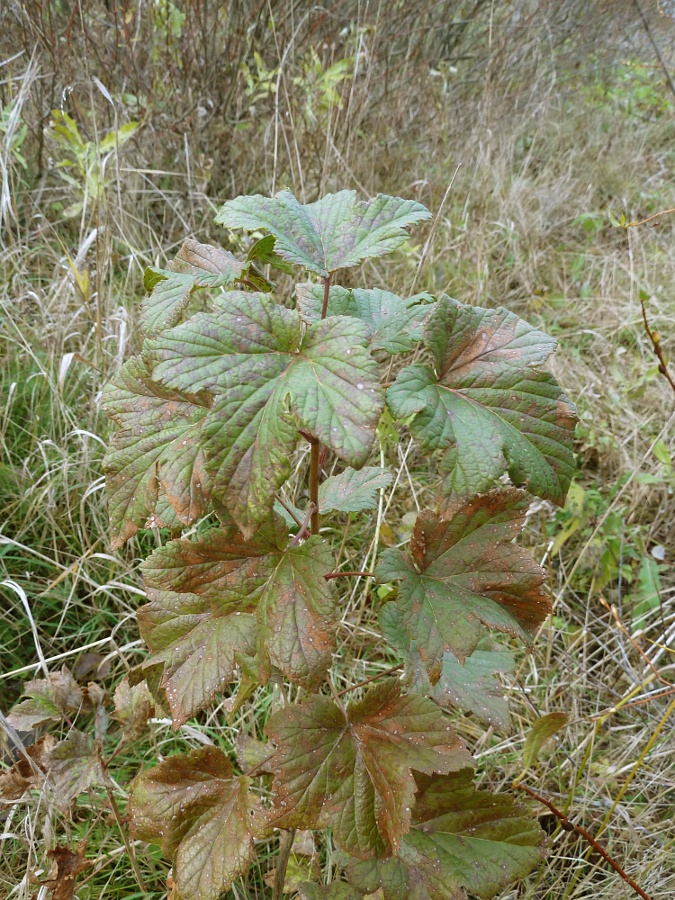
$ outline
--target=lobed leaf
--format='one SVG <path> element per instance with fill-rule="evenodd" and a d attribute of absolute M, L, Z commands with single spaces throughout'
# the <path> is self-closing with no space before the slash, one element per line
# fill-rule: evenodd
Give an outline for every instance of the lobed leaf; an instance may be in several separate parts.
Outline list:
<path fill-rule="evenodd" d="M 155 704 L 147 686 L 144 682 L 132 686 L 128 677 L 125 676 L 116 687 L 114 694 L 115 719 L 122 725 L 124 739 L 128 741 L 135 741 L 140 737 L 144 730 L 148 720 L 155 712 Z"/>
<path fill-rule="evenodd" d="M 53 790 L 56 806 L 63 811 L 67 811 L 72 801 L 94 784 L 107 784 L 108 777 L 101 765 L 93 737 L 77 730 L 71 729 L 66 739 L 60 742 L 49 752 L 46 764 L 50 786 Z"/>
<path fill-rule="evenodd" d="M 432 216 L 420 203 L 380 194 L 368 201 L 357 201 L 355 191 L 345 190 L 338 193 L 327 195 L 314 203 L 303 205 L 288 191 L 281 191 L 271 198 L 260 195 L 241 196 L 224 203 L 214 221 L 229 228 L 241 228 L 251 231 L 263 229 L 276 237 L 276 252 L 284 259 L 300 265 L 324 278 L 339 269 L 357 266 L 363 259 L 383 256 L 395 249 L 408 239 L 406 228 Z"/>
<path fill-rule="evenodd" d="M 226 756 L 214 746 L 192 751 L 188 756 L 174 756 L 136 777 L 132 783 L 130 793 L 131 832 L 139 839 L 161 844 L 163 853 L 173 861 L 176 900 L 215 900 L 246 872 L 254 855 L 254 838 L 262 836 L 266 830 L 266 817 L 259 800 L 249 789 L 251 779 L 233 776 L 232 768 Z"/>
<path fill-rule="evenodd" d="M 512 542 L 522 528 L 528 504 L 526 492 L 511 489 L 496 490 L 468 501 L 454 500 L 438 515 L 426 509 L 418 515 L 408 553 L 390 549 L 383 554 L 376 569 L 376 577 L 380 583 L 400 581 L 400 589 L 395 602 L 401 622 L 421 659 L 433 685 L 440 679 L 445 651 L 451 651 L 461 663 L 476 649 L 481 636 L 481 625 L 517 636 L 525 642 L 550 611 L 550 603 L 543 589 L 545 574 L 527 553 Z"/>
<path fill-rule="evenodd" d="M 354 860 L 347 865 L 348 879 L 366 894 L 382 888 L 384 900 L 465 900 L 465 890 L 481 898 L 490 898 L 517 879 L 526 876 L 543 856 L 544 835 L 525 807 L 509 795 L 474 789 L 472 772 L 466 769 L 453 774 L 419 778 L 411 829 L 402 839 L 398 857 L 363 862 Z"/>
<path fill-rule="evenodd" d="M 113 547 L 119 547 L 141 527 L 172 525 L 174 517 L 181 526 L 191 524 L 206 511 L 208 486 L 203 453 L 200 444 L 203 421 L 208 412 L 208 397 L 189 395 L 167 389 L 151 379 L 147 366 L 142 358 L 132 358 L 126 363 L 117 377 L 106 386 L 103 396 L 103 408 L 119 427 L 110 444 L 103 462 L 106 479 Z"/>
<path fill-rule="evenodd" d="M 505 470 L 516 484 L 525 484 L 532 493 L 562 505 L 575 467 L 571 445 L 576 419 L 574 408 L 551 374 L 537 369 L 555 349 L 555 341 L 506 310 L 464 306 L 446 297 L 439 301 L 426 326 L 426 341 L 434 359 L 434 369 L 419 364 L 403 369 L 387 394 L 388 403 L 397 418 L 412 417 L 411 430 L 427 450 L 447 449 L 444 465 L 446 492 L 469 496 L 487 490 Z"/>
<path fill-rule="evenodd" d="M 379 467 L 365 467 L 357 471 L 350 468 L 335 476 L 330 476 L 319 485 L 319 504 L 320 512 L 324 514 L 332 510 L 344 512 L 357 512 L 362 510 L 376 508 L 378 492 L 390 484 L 393 476 L 387 469 Z"/>
<path fill-rule="evenodd" d="M 244 276 L 249 264 L 240 262 L 226 250 L 189 239 L 184 242 L 177 256 L 169 265 L 168 269 L 151 268 L 146 271 L 144 280 L 148 294 L 141 305 L 140 324 L 141 330 L 149 337 L 177 324 L 188 305 L 191 295 L 196 289 L 229 286 Z"/>
<path fill-rule="evenodd" d="M 403 299 L 392 293 L 379 289 L 360 289 L 348 290 L 339 286 L 334 286 L 329 289 L 327 316 L 346 315 L 361 319 L 370 327 L 370 344 L 372 350 L 383 350 L 392 355 L 409 351 L 422 339 L 424 325 L 433 311 L 432 296 L 425 292 Z M 308 324 L 321 320 L 324 290 L 321 284 L 304 283 L 296 286 L 297 305 L 301 316 Z"/>
<path fill-rule="evenodd" d="M 362 700 L 349 704 L 346 717 L 334 701 L 322 696 L 313 697 L 274 714 L 268 723 L 266 731 L 279 748 L 270 765 L 276 773 L 274 784 L 275 805 L 280 815 L 275 822 L 280 827 L 316 828 L 331 827 L 336 844 L 356 856 L 366 858 L 377 852 L 396 852 L 403 833 L 408 830 L 415 787 L 411 769 L 428 773 L 453 771 L 471 764 L 471 758 L 458 739 L 443 712 L 431 701 L 416 695 L 402 696 L 398 681 L 391 679 L 368 691 Z"/>
<path fill-rule="evenodd" d="M 60 721 L 66 716 L 74 717 L 85 703 L 85 696 L 68 669 L 64 666 L 59 672 L 50 673 L 45 679 L 34 679 L 26 683 L 24 690 L 29 698 L 15 705 L 6 718 L 10 725 L 20 731 L 31 731 L 38 726 Z"/>
<path fill-rule="evenodd" d="M 383 608 L 380 617 L 380 624 L 384 636 L 404 660 L 407 680 L 412 690 L 427 695 L 443 708 L 457 708 L 475 715 L 487 724 L 505 731 L 511 726 L 508 704 L 504 696 L 504 689 L 497 675 L 513 672 L 515 664 L 513 655 L 504 648 L 493 648 L 490 640 L 482 639 L 475 650 L 461 662 L 451 651 L 445 651 L 442 658 L 438 682 L 432 684 L 421 656 L 404 625 L 402 610 L 392 601 Z"/>
<path fill-rule="evenodd" d="M 245 658 L 257 656 L 257 673 L 262 682 L 268 678 L 273 665 L 291 680 L 312 690 L 321 682 L 330 663 L 335 619 L 333 594 L 323 576 L 333 568 L 333 557 L 321 539 L 313 536 L 300 546 L 289 545 L 284 527 L 277 521 L 277 531 L 261 530 L 253 541 L 245 542 L 234 525 L 213 529 L 198 540 L 174 540 L 155 552 L 141 567 L 150 603 L 137 612 L 141 633 L 153 654 L 145 667 L 164 666 L 162 682 L 175 724 L 181 724 L 206 706 L 233 680 L 236 668 L 245 664 Z"/>
<path fill-rule="evenodd" d="M 244 294 L 233 292 L 214 314 L 199 314 L 148 344 L 148 357 L 154 364 L 154 377 L 174 390 L 195 394 L 207 390 L 215 400 L 203 423 L 203 449 L 214 495 L 224 503 L 248 538 L 271 514 L 275 492 L 290 475 L 290 457 L 297 440 L 296 416 L 301 427 L 319 439 L 350 465 L 363 466 L 375 439 L 375 428 L 384 404 L 376 364 L 368 352 L 365 324 L 347 317 L 330 318 L 310 326 L 302 337 L 300 317 L 261 294 Z"/>

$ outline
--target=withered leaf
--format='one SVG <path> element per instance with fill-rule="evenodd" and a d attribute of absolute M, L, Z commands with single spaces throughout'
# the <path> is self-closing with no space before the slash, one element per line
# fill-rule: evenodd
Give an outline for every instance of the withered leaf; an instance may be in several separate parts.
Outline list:
<path fill-rule="evenodd" d="M 45 679 L 35 679 L 26 683 L 24 690 L 30 699 L 24 700 L 14 706 L 7 717 L 10 724 L 19 731 L 29 731 L 41 725 L 61 721 L 64 716 L 74 717 L 86 701 L 82 691 L 65 665 L 59 672 L 50 673 Z"/>
<path fill-rule="evenodd" d="M 47 734 L 34 743 L 24 747 L 24 753 L 20 753 L 15 763 L 8 769 L 0 773 L 0 795 L 4 801 L 19 800 L 28 789 L 40 784 L 49 759 L 49 754 L 58 741 L 51 735 Z"/>
<path fill-rule="evenodd" d="M 387 402 L 398 419 L 413 416 L 410 428 L 426 450 L 447 449 L 444 467 L 446 474 L 446 492 L 468 496 L 487 490 L 507 470 L 515 484 L 526 485 L 532 493 L 562 505 L 574 470 L 572 441 L 576 419 L 574 408 L 550 373 L 538 369 L 555 349 L 555 341 L 503 308 L 493 310 L 461 305 L 447 297 L 438 302 L 425 328 L 426 342 L 434 359 L 434 369 L 418 364 L 402 370 L 387 394 Z"/>
<path fill-rule="evenodd" d="M 222 299 L 214 313 L 201 313 L 147 344 L 154 377 L 174 390 L 197 394 L 207 390 L 215 400 L 203 424 L 203 450 L 214 496 L 225 504 L 247 538 L 271 515 L 275 492 L 290 475 L 290 456 L 298 440 L 298 424 L 325 444 L 347 463 L 357 467 L 364 465 L 375 440 L 375 428 L 384 404 L 376 363 L 369 354 L 366 325 L 355 319 L 340 316 L 315 323 L 302 335 L 299 314 L 278 305 L 264 295 L 233 292 Z"/>
<path fill-rule="evenodd" d="M 468 769 L 457 773 L 418 778 L 419 789 L 416 795 L 411 830 L 402 838 L 398 857 L 364 862 L 355 860 L 347 865 L 348 879 L 361 890 L 369 893 L 382 887 L 385 900 L 465 900 L 465 891 L 482 898 L 492 897 L 516 879 L 526 876 L 544 855 L 544 835 L 526 807 L 507 794 L 476 790 L 473 785 L 473 773 Z"/>
<path fill-rule="evenodd" d="M 110 444 L 103 462 L 105 472 L 113 546 L 118 548 L 142 526 L 172 524 L 161 520 L 157 507 L 161 494 L 182 525 L 189 525 L 206 511 L 208 488 L 200 437 L 203 421 L 208 411 L 208 400 L 203 397 L 191 396 L 167 389 L 152 380 L 145 362 L 139 357 L 130 359 L 105 389 L 102 402 L 103 408 L 119 427 Z"/>
<path fill-rule="evenodd" d="M 154 715 L 155 709 L 155 703 L 146 683 L 141 682 L 132 686 L 129 682 L 129 678 L 125 676 L 116 687 L 114 694 L 115 719 L 122 725 L 124 738 L 128 741 L 134 741 L 138 739 L 145 729 L 148 719 Z"/>
<path fill-rule="evenodd" d="M 73 900 L 77 876 L 91 866 L 92 861 L 84 859 L 84 841 L 78 845 L 76 852 L 65 846 L 59 845 L 47 852 L 47 857 L 52 860 L 52 866 L 47 878 L 40 883 L 51 891 L 52 900 Z"/>
<path fill-rule="evenodd" d="M 213 746 L 192 751 L 188 756 L 174 756 L 136 777 L 132 783 L 130 793 L 131 832 L 139 839 L 161 844 L 164 854 L 173 860 L 175 900 L 216 900 L 222 892 L 228 890 L 235 879 L 246 872 L 254 854 L 254 837 L 262 837 L 266 831 L 266 817 L 259 800 L 249 789 L 250 779 L 233 776 L 231 764 L 225 755 Z"/>
<path fill-rule="evenodd" d="M 279 826 L 315 829 L 330 826 L 337 845 L 356 856 L 366 858 L 377 852 L 396 852 L 402 835 L 408 830 L 415 787 L 411 769 L 423 772 L 449 772 L 471 765 L 471 757 L 461 744 L 444 713 L 431 701 L 418 695 L 402 696 L 399 683 L 393 678 L 367 691 L 363 699 L 349 705 L 346 719 L 339 707 L 327 697 L 315 696 L 274 714 L 268 723 L 266 731 L 279 748 L 271 764 L 276 774 L 273 786 Z"/>
<path fill-rule="evenodd" d="M 185 241 L 176 257 L 166 269 L 150 268 L 145 272 L 145 284 L 148 294 L 141 305 L 140 325 L 146 336 L 154 335 L 176 324 L 187 307 L 192 293 L 199 288 L 215 288 L 230 285 L 243 276 L 249 263 L 242 263 L 224 249 L 190 239 Z"/>
<path fill-rule="evenodd" d="M 53 791 L 56 804 L 62 811 L 67 811 L 72 801 L 94 784 L 104 785 L 109 781 L 101 766 L 93 739 L 91 735 L 72 729 L 65 740 L 58 743 L 51 751 L 47 760 L 48 782 Z"/>
<path fill-rule="evenodd" d="M 414 643 L 433 685 L 440 679 L 445 651 L 451 651 L 461 662 L 476 649 L 481 636 L 481 625 L 517 636 L 526 641 L 550 611 L 550 602 L 544 590 L 545 574 L 529 554 L 513 543 L 523 526 L 529 499 L 523 490 L 496 490 L 468 501 L 456 500 L 448 504 L 440 516 L 426 509 L 417 516 L 408 554 L 393 549 L 384 552 L 375 571 L 380 583 L 400 581 L 400 588 L 395 602 L 410 640 Z"/>
<path fill-rule="evenodd" d="M 431 213 L 418 202 L 379 194 L 370 200 L 358 201 L 354 190 L 345 190 L 324 196 L 315 203 L 302 204 L 288 191 L 281 191 L 273 197 L 258 195 L 238 197 L 225 203 L 216 215 L 216 222 L 230 228 L 241 228 L 251 231 L 263 229 L 276 237 L 275 251 L 283 258 L 323 277 L 338 269 L 356 266 L 364 259 L 384 256 L 404 243 L 409 238 L 405 228 L 430 217 Z"/>
<path fill-rule="evenodd" d="M 263 681 L 273 665 L 296 683 L 312 688 L 319 685 L 330 661 L 335 617 L 332 589 L 323 576 L 332 569 L 333 557 L 321 539 L 315 536 L 298 546 L 289 545 L 285 527 L 277 520 L 275 530 L 260 530 L 253 541 L 246 542 L 233 524 L 214 529 L 196 541 L 184 540 L 170 542 L 151 556 L 141 567 L 151 602 L 137 613 L 142 634 L 153 654 L 146 666 L 164 663 L 164 685 L 175 723 L 179 724 L 204 707 L 233 679 L 234 671 L 244 658 L 256 656 Z"/>

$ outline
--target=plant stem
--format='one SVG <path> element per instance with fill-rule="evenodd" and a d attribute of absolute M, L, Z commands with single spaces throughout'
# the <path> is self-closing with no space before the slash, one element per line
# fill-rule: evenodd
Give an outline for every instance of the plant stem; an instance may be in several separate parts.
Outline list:
<path fill-rule="evenodd" d="M 311 518 L 311 530 L 312 534 L 318 534 L 320 529 L 319 508 L 319 489 L 321 444 L 316 438 L 306 435 L 311 444 L 310 457 L 309 487 L 310 503 L 313 503 L 315 508 Z M 322 320 L 326 318 L 328 304 L 330 285 L 330 275 L 323 279 L 324 289 L 324 293 L 321 317 Z"/>
<path fill-rule="evenodd" d="M 340 577 L 375 577 L 374 573 L 366 571 L 341 571 L 339 572 L 331 572 L 323 576 L 326 581 Z"/>
<path fill-rule="evenodd" d="M 284 886 L 287 868 L 290 855 L 295 835 L 295 828 L 281 833 L 279 844 L 279 853 L 277 858 L 272 900 L 282 900 L 284 892 Z"/>
<path fill-rule="evenodd" d="M 113 795 L 111 787 L 106 788 L 109 801 L 126 849 L 135 878 L 140 889 L 143 893 L 147 892 L 133 847 L 128 838 L 120 812 Z"/>
<path fill-rule="evenodd" d="M 322 320 L 326 318 L 329 298 L 330 284 L 330 275 L 325 277 L 323 281 L 324 289 L 324 293 L 321 317 Z"/>
<path fill-rule="evenodd" d="M 566 815 L 562 812 L 551 802 L 538 794 L 527 786 L 521 783 L 514 783 L 513 787 L 524 791 L 531 797 L 548 808 L 559 820 L 561 828 L 565 831 L 577 833 L 585 839 L 591 846 L 620 876 L 628 884 L 645 900 L 651 900 L 648 894 L 643 891 L 610 855 L 589 833 L 583 826 L 570 822 Z"/>
<path fill-rule="evenodd" d="M 319 518 L 319 486 L 320 464 L 320 442 L 313 438 L 311 442 L 310 459 L 309 486 L 310 502 L 313 506 L 311 518 L 311 530 L 312 534 L 318 534 L 320 529 Z"/>
<path fill-rule="evenodd" d="M 367 679 L 356 684 L 343 689 L 336 693 L 338 697 L 339 697 L 349 692 L 365 686 L 382 677 L 385 677 L 394 673 L 404 668 L 404 664 L 399 664 L 395 666 L 374 675 Z"/>

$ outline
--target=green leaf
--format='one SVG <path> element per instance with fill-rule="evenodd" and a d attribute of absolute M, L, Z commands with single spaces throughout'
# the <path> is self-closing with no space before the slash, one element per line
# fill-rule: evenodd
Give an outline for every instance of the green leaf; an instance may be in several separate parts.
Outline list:
<path fill-rule="evenodd" d="M 439 679 L 432 685 L 422 658 L 404 625 L 402 612 L 396 604 L 392 602 L 385 605 L 380 616 L 380 624 L 384 636 L 404 660 L 406 668 L 406 675 L 412 690 L 427 695 L 443 708 L 456 708 L 472 713 L 487 724 L 502 730 L 508 730 L 510 723 L 508 704 L 503 695 L 504 689 L 497 676 L 502 673 L 512 673 L 515 664 L 513 656 L 509 651 L 502 648 L 494 649 L 489 639 L 482 638 L 477 649 L 465 658 L 463 665 L 450 650 L 443 654 Z"/>
<path fill-rule="evenodd" d="M 537 369 L 555 349 L 555 341 L 504 309 L 491 310 L 461 305 L 446 297 L 438 303 L 426 327 L 426 340 L 434 360 L 434 370 L 421 364 L 404 368 L 386 396 L 394 415 L 402 419 L 412 416 L 411 430 L 427 450 L 448 449 L 444 462 L 446 492 L 469 496 L 487 490 L 506 469 L 515 484 L 525 484 L 532 493 L 562 505 L 575 468 L 571 445 L 576 419 L 574 408 L 550 373 Z"/>
<path fill-rule="evenodd" d="M 290 192 L 283 190 L 270 199 L 261 195 L 241 196 L 225 203 L 216 216 L 215 222 L 230 228 L 241 228 L 251 231 L 263 229 L 276 237 L 276 250 L 281 257 L 324 277 L 339 269 L 357 266 L 363 259 L 383 256 L 400 246 L 408 237 L 405 228 L 430 217 L 430 212 L 419 203 L 380 194 L 368 201 L 357 201 L 355 191 L 344 190 L 336 194 L 327 195 L 318 201 L 307 205 L 300 204 Z"/>
<path fill-rule="evenodd" d="M 634 631 L 644 627 L 648 615 L 652 610 L 659 609 L 661 605 L 661 595 L 662 587 L 659 566 L 655 560 L 644 556 L 641 561 L 636 588 L 634 595 L 636 601 L 632 611 L 633 625 Z"/>
<path fill-rule="evenodd" d="M 280 257 L 275 251 L 276 238 L 272 235 L 267 235 L 255 243 L 248 252 L 247 259 L 251 261 L 257 260 L 262 264 L 268 264 L 282 272 L 289 274 L 293 274 L 293 266 Z"/>
<path fill-rule="evenodd" d="M 176 257 L 166 270 L 154 268 L 147 269 L 144 280 L 148 295 L 141 305 L 140 325 L 145 335 L 152 336 L 177 324 L 188 305 L 192 291 L 201 288 L 213 288 L 227 286 L 242 278 L 249 264 L 240 262 L 228 251 L 190 239 L 185 241 Z"/>
<path fill-rule="evenodd" d="M 377 852 L 396 852 L 401 837 L 408 829 L 415 786 L 411 769 L 429 773 L 437 771 L 447 772 L 471 765 L 471 758 L 459 741 L 443 712 L 431 701 L 417 695 L 401 696 L 399 682 L 392 678 L 368 691 L 362 700 L 349 704 L 347 720 L 334 701 L 322 696 L 312 697 L 274 714 L 265 729 L 279 749 L 271 764 L 276 774 L 274 783 L 275 805 L 280 817 L 274 822 L 280 827 L 318 828 L 331 827 L 336 844 L 354 855 L 366 858 Z"/>
<path fill-rule="evenodd" d="M 411 831 L 402 837 L 399 856 L 389 859 L 360 862 L 355 860 L 347 865 L 348 879 L 363 892 L 372 892 L 382 887 L 385 900 L 463 900 L 465 890 L 481 898 L 492 897 L 515 880 L 526 876 L 544 855 L 543 845 L 545 837 L 526 807 L 508 795 L 475 789 L 472 783 L 473 775 L 469 769 L 453 774 L 418 778 L 419 790 L 416 796 Z"/>
<path fill-rule="evenodd" d="M 161 494 L 181 524 L 189 525 L 206 512 L 208 487 L 203 454 L 200 445 L 202 423 L 207 414 L 208 398 L 191 396 L 167 389 L 152 380 L 144 361 L 140 358 L 131 358 L 105 389 L 102 402 L 103 408 L 119 427 L 110 444 L 103 462 L 106 478 L 113 547 L 119 547 L 141 527 L 167 524 L 159 516 L 158 505 Z"/>
<path fill-rule="evenodd" d="M 101 766 L 93 736 L 71 729 L 66 739 L 57 744 L 49 753 L 47 765 L 49 783 L 53 791 L 56 804 L 61 811 L 67 811 L 72 801 L 94 784 L 106 784 L 107 777 Z"/>
<path fill-rule="evenodd" d="M 529 730 L 525 738 L 523 754 L 523 764 L 524 770 L 528 769 L 536 760 L 541 749 L 546 741 L 566 726 L 569 717 L 564 713 L 552 713 L 539 717 Z"/>
<path fill-rule="evenodd" d="M 25 684 L 24 691 L 29 697 L 13 707 L 7 717 L 9 724 L 19 731 L 31 731 L 38 726 L 61 721 L 65 716 L 73 717 L 78 713 L 85 701 L 81 690 L 65 665 L 60 672 L 51 673 L 44 679 L 34 679 Z"/>
<path fill-rule="evenodd" d="M 254 838 L 262 836 L 267 828 L 265 814 L 258 799 L 249 790 L 250 778 L 234 777 L 227 757 L 215 747 L 204 747 L 185 756 L 173 756 L 133 779 L 130 794 L 131 826 L 133 834 L 139 839 L 161 844 L 163 853 L 173 861 L 176 900 L 216 900 L 240 876 L 246 873 L 254 855 Z"/>
<path fill-rule="evenodd" d="M 274 493 L 290 475 L 290 457 L 297 441 L 296 416 L 301 427 L 319 439 L 347 463 L 358 468 L 365 463 L 375 440 L 375 428 L 383 406 L 377 363 L 369 356 L 365 324 L 347 317 L 330 318 L 310 326 L 302 338 L 300 316 L 260 294 L 228 294 L 215 314 L 200 314 L 148 344 L 150 358 L 155 362 L 154 376 L 172 389 L 194 393 L 206 390 L 214 395 L 214 404 L 205 421 L 203 448 L 215 495 L 224 502 L 247 537 L 272 513 Z"/>
<path fill-rule="evenodd" d="M 321 885 L 308 882 L 304 882 L 299 885 L 299 895 L 302 900 L 363 900 L 363 895 L 348 884 L 341 882 L 333 882 L 329 885 Z"/>
<path fill-rule="evenodd" d="M 324 514 L 332 510 L 347 512 L 356 512 L 366 509 L 376 508 L 378 492 L 389 485 L 392 480 L 392 475 L 387 469 L 379 467 L 364 467 L 359 471 L 349 468 L 338 475 L 329 477 L 319 486 L 319 502 L 320 512 Z"/>
<path fill-rule="evenodd" d="M 404 627 L 422 660 L 433 685 L 440 679 L 445 651 L 451 651 L 461 662 L 476 649 L 481 636 L 481 624 L 529 641 L 528 633 L 534 631 L 550 611 L 550 603 L 543 588 L 545 573 L 527 553 L 513 543 L 523 526 L 528 500 L 526 492 L 511 489 L 493 491 L 469 501 L 454 500 L 438 515 L 428 510 L 422 511 L 417 517 L 408 553 L 390 549 L 383 554 L 376 569 L 378 583 L 401 581 L 396 604 Z"/>
<path fill-rule="evenodd" d="M 231 682 L 242 657 L 252 657 L 257 651 L 259 675 L 264 682 L 274 666 L 291 680 L 312 690 L 320 684 L 330 663 L 335 629 L 334 602 L 330 584 L 322 577 L 333 568 L 333 558 L 327 546 L 316 535 L 299 546 L 288 545 L 285 528 L 277 522 L 277 533 L 259 532 L 254 541 L 245 542 L 235 526 L 215 528 L 196 541 L 185 539 L 170 542 L 153 554 L 141 567 L 150 603 L 137 612 L 142 635 L 154 655 L 144 665 L 149 668 L 161 663 L 164 667 L 163 684 L 175 724 L 181 724 L 209 704 Z"/>
<path fill-rule="evenodd" d="M 361 319 L 370 325 L 371 350 L 383 350 L 391 354 L 409 351 L 422 338 L 423 326 L 433 311 L 433 305 L 427 302 L 433 299 L 428 293 L 420 293 L 405 300 L 392 293 L 379 289 L 357 289 L 350 291 L 338 286 L 330 287 L 327 315 L 347 315 Z M 305 321 L 311 323 L 321 320 L 324 290 L 322 285 L 306 283 L 295 286 L 299 313 Z"/>

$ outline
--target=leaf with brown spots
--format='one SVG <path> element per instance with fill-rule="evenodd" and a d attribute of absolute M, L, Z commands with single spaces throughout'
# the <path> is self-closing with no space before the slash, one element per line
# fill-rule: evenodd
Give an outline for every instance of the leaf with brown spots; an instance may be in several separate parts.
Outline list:
<path fill-rule="evenodd" d="M 401 371 L 387 394 L 387 402 L 398 419 L 412 417 L 410 428 L 426 450 L 448 449 L 443 463 L 446 493 L 470 496 L 489 489 L 506 470 L 515 484 L 525 485 L 533 493 L 562 505 L 574 470 L 572 442 L 576 420 L 575 410 L 550 373 L 538 369 L 555 350 L 555 341 L 503 308 L 493 310 L 463 305 L 446 297 L 439 301 L 426 326 L 426 343 L 432 353 L 434 368 L 416 364 Z"/>
<path fill-rule="evenodd" d="M 254 838 L 264 837 L 267 829 L 266 816 L 259 800 L 250 790 L 251 779 L 233 776 L 232 766 L 226 756 L 214 746 L 191 751 L 188 756 L 173 756 L 135 778 L 130 789 L 130 812 L 132 832 L 136 838 L 161 845 L 163 853 L 173 861 L 174 896 L 179 900 L 214 900 L 230 888 L 234 880 L 246 872 L 254 854 Z"/>
<path fill-rule="evenodd" d="M 303 335 L 298 312 L 281 307 L 262 294 L 228 293 L 215 313 L 200 313 L 146 345 L 154 377 L 170 389 L 192 395 L 207 391 L 213 396 L 213 406 L 205 418 L 201 443 L 214 496 L 223 502 L 248 538 L 271 515 L 275 492 L 291 474 L 290 457 L 298 439 L 298 425 L 324 443 L 348 464 L 360 468 L 366 461 L 375 440 L 375 429 L 384 405 L 377 364 L 369 355 L 366 325 L 354 318 L 336 317 L 311 325 Z"/>
<path fill-rule="evenodd" d="M 256 654 L 261 677 L 264 681 L 274 666 L 296 683 L 314 690 L 320 683 L 330 662 L 335 619 L 332 589 L 323 576 L 333 568 L 333 557 L 321 539 L 314 536 L 301 545 L 289 545 L 286 529 L 278 519 L 274 529 L 261 530 L 254 541 L 246 542 L 234 525 L 213 529 L 197 541 L 183 540 L 170 542 L 151 556 L 141 567 L 151 603 L 139 610 L 138 616 L 143 636 L 154 655 L 144 664 L 151 667 L 160 662 L 164 667 L 163 681 L 175 724 L 180 724 L 205 707 L 233 680 L 235 669 Z"/>
<path fill-rule="evenodd" d="M 417 516 L 409 551 L 389 550 L 382 555 L 375 574 L 381 583 L 400 581 L 399 593 L 395 601 L 402 623 L 422 660 L 433 685 L 438 681 L 442 672 L 444 652 L 449 650 L 462 662 L 475 650 L 481 635 L 481 625 L 517 636 L 526 642 L 550 611 L 550 602 L 544 590 L 545 573 L 526 552 L 512 542 L 523 526 L 529 500 L 523 491 L 511 489 L 494 491 L 469 501 L 455 500 L 438 515 L 426 509 Z"/>
<path fill-rule="evenodd" d="M 384 900 L 466 900 L 466 891 L 481 898 L 493 897 L 515 880 L 526 876 L 545 854 L 545 836 L 526 807 L 507 794 L 474 789 L 472 770 L 465 770 L 447 775 L 417 776 L 418 785 L 410 831 L 402 837 L 398 856 L 365 862 L 354 860 L 346 865 L 349 881 L 367 894 L 382 888 Z"/>
<path fill-rule="evenodd" d="M 349 704 L 346 717 L 334 701 L 322 696 L 313 697 L 273 714 L 265 731 L 280 749 L 270 764 L 276 773 L 273 786 L 279 827 L 317 828 L 332 827 L 334 840 L 343 849 L 360 858 L 367 858 L 377 853 L 396 852 L 402 835 L 408 831 L 415 787 L 411 769 L 426 773 L 455 771 L 471 764 L 471 758 L 458 739 L 445 714 L 432 702 L 418 695 L 402 696 L 397 680 L 389 680 L 369 690 L 362 700 Z"/>
<path fill-rule="evenodd" d="M 142 358 L 138 357 L 128 361 L 119 374 L 104 390 L 103 408 L 119 427 L 110 444 L 103 463 L 106 479 L 113 547 L 119 547 L 141 527 L 158 526 L 172 523 L 163 521 L 158 509 L 162 496 L 181 525 L 189 525 L 205 512 L 207 504 L 207 480 L 200 441 L 203 421 L 208 411 L 208 399 L 166 389 L 151 379 L 149 371 Z"/>

